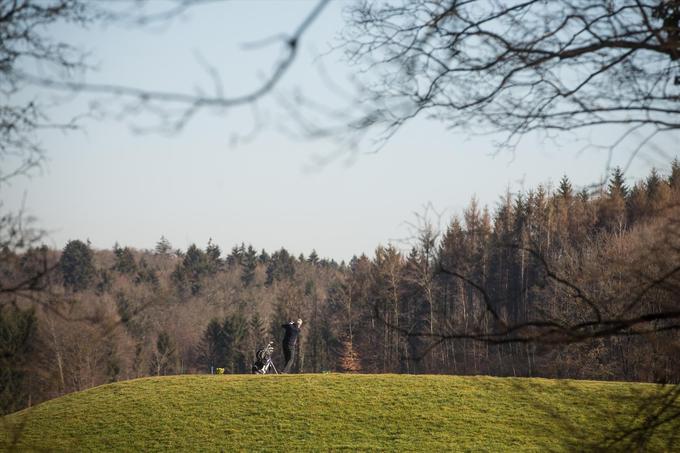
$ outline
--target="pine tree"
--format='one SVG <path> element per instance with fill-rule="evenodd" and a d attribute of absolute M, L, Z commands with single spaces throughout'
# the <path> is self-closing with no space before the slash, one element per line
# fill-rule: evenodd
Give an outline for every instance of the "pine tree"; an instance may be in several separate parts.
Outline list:
<path fill-rule="evenodd" d="M 138 269 L 132 251 L 128 247 L 122 248 L 116 243 L 114 246 L 114 250 L 115 260 L 113 268 L 116 271 L 123 274 L 131 275 L 136 273 Z"/>
<path fill-rule="evenodd" d="M 244 286 L 247 287 L 253 283 L 255 279 L 255 273 L 257 266 L 257 253 L 253 247 L 250 244 L 243 257 L 241 265 L 242 268 L 241 273 L 241 280 Z"/>
<path fill-rule="evenodd" d="M 608 185 L 605 198 L 604 196 L 597 205 L 598 209 L 597 216 L 597 225 L 599 228 L 614 232 L 622 232 L 630 218 L 630 209 L 627 210 L 626 203 L 630 204 L 631 192 L 625 183 L 624 175 L 620 167 L 617 166 L 612 172 Z"/>
<path fill-rule="evenodd" d="M 645 214 L 647 206 L 647 199 L 645 187 L 642 183 L 637 183 L 632 189 L 627 199 L 627 205 L 628 217 L 631 223 L 635 223 L 643 218 Z"/>
<path fill-rule="evenodd" d="M 234 314 L 225 318 L 223 322 L 222 328 L 225 356 L 225 368 L 234 373 L 244 373 L 246 370 L 246 354 L 244 341 L 247 337 L 248 333 L 248 323 L 242 315 L 238 314 Z"/>
<path fill-rule="evenodd" d="M 63 277 L 63 285 L 67 288 L 75 292 L 87 289 L 94 280 L 96 274 L 96 270 L 93 263 L 93 251 L 91 250 L 89 241 L 85 243 L 79 240 L 73 240 L 68 242 L 63 251 L 59 263 L 59 267 Z"/>
<path fill-rule="evenodd" d="M 317 265 L 319 262 L 319 257 L 314 248 L 307 259 L 308 262 L 314 265 Z"/>
<path fill-rule="evenodd" d="M 674 191 L 680 191 L 680 162 L 676 156 L 671 164 L 671 172 L 669 176 L 668 181 L 670 188 Z"/>
<path fill-rule="evenodd" d="M 650 173 L 645 182 L 645 186 L 647 198 L 649 202 L 654 202 L 658 198 L 661 185 L 662 181 L 656 169 L 653 167 Z"/>
<path fill-rule="evenodd" d="M 560 181 L 557 193 L 560 198 L 565 199 L 571 199 L 573 195 L 573 189 L 571 184 L 567 176 L 563 175 L 562 179 Z"/>
<path fill-rule="evenodd" d="M 231 252 L 227 257 L 227 265 L 231 267 L 232 266 L 241 265 L 243 256 L 245 251 L 243 244 L 240 246 L 234 246 L 231 251 Z"/>
<path fill-rule="evenodd" d="M 249 324 L 249 328 L 248 330 L 250 335 L 253 340 L 253 344 L 255 348 L 258 348 L 266 345 L 268 341 L 266 337 L 266 328 L 264 323 L 257 312 L 252 315 Z"/>
<path fill-rule="evenodd" d="M 266 272 L 267 275 L 266 284 L 270 285 L 275 281 L 285 280 L 293 277 L 295 273 L 295 258 L 291 256 L 285 248 L 283 248 L 273 254 L 269 262 Z"/>
<path fill-rule="evenodd" d="M 112 287 L 112 281 L 111 276 L 108 270 L 104 269 L 101 269 L 97 271 L 95 287 L 95 293 L 100 296 L 110 291 Z"/>
<path fill-rule="evenodd" d="M 199 345 L 199 359 L 208 371 L 210 368 L 224 367 L 226 360 L 226 354 L 224 336 L 222 325 L 218 319 L 214 318 L 208 324 Z"/>
<path fill-rule="evenodd" d="M 151 373 L 158 375 L 165 375 L 172 372 L 172 363 L 174 362 L 175 348 L 167 332 L 163 331 L 158 336 L 156 344 L 156 348 L 153 354 L 151 362 Z"/>
<path fill-rule="evenodd" d="M 183 261 L 177 267 L 170 277 L 181 293 L 188 286 L 192 295 L 197 295 L 201 289 L 201 283 L 202 277 L 208 274 L 209 267 L 207 261 L 206 254 L 193 243 L 184 255 Z"/>
<path fill-rule="evenodd" d="M 217 272 L 221 269 L 222 265 L 221 255 L 221 251 L 220 247 L 212 242 L 212 238 L 210 238 L 208 243 L 206 247 L 205 255 L 206 259 L 206 272 L 211 275 L 215 274 Z"/>
<path fill-rule="evenodd" d="M 4 415 L 25 407 L 30 400 L 28 384 L 31 378 L 29 370 L 33 369 L 30 365 L 31 354 L 36 346 L 37 330 L 37 319 L 33 310 L 22 310 L 14 306 L 0 306 L 0 415 Z"/>
<path fill-rule="evenodd" d="M 142 258 L 139 263 L 139 269 L 135 278 L 135 283 L 138 284 L 147 283 L 151 284 L 155 288 L 159 288 L 160 282 L 156 270 L 150 266 L 144 258 Z"/>
<path fill-rule="evenodd" d="M 616 197 L 620 197 L 623 199 L 627 198 L 629 191 L 625 183 L 624 175 L 620 167 L 617 166 L 613 171 L 610 180 L 608 187 L 608 194 L 610 198 Z"/>
<path fill-rule="evenodd" d="M 167 255 L 171 253 L 172 251 L 172 246 L 168 239 L 163 236 L 162 235 L 160 239 L 156 244 L 155 249 L 155 253 L 159 255 Z"/>

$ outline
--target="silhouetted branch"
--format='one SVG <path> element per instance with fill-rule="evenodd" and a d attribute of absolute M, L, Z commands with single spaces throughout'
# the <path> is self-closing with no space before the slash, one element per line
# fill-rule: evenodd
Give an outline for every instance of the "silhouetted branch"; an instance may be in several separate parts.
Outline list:
<path fill-rule="evenodd" d="M 566 131 L 605 126 L 627 126 L 615 141 L 615 146 L 628 141 L 628 128 L 642 126 L 649 131 L 648 141 L 661 131 L 666 133 L 679 130 L 680 94 L 673 80 L 680 73 L 679 8 L 677 2 L 643 2 L 629 0 L 613 5 L 576 0 L 562 2 L 560 9 L 538 0 L 511 3 L 488 1 L 451 0 L 444 2 L 420 0 L 411 2 L 393 1 L 380 4 L 365 2 L 352 9 L 349 30 L 346 34 L 346 47 L 349 58 L 371 71 L 374 94 L 394 107 L 388 110 L 376 109 L 369 126 L 381 125 L 388 130 L 398 129 L 409 120 L 421 115 L 434 116 L 451 126 L 465 131 L 494 132 L 504 135 L 502 146 L 514 147 L 523 136 L 531 132 Z"/>
<path fill-rule="evenodd" d="M 213 80 L 215 87 L 215 93 L 209 95 L 168 91 L 160 91 L 124 85 L 82 82 L 38 76 L 24 72 L 18 73 L 20 78 L 25 82 L 42 87 L 70 92 L 82 92 L 101 95 L 109 95 L 135 101 L 124 108 L 123 115 L 131 113 L 147 112 L 155 115 L 162 120 L 163 130 L 173 132 L 181 131 L 197 113 L 206 108 L 215 108 L 226 109 L 251 104 L 270 93 L 286 73 L 296 58 L 300 42 L 304 34 L 328 4 L 330 0 L 319 0 L 316 5 L 290 35 L 278 36 L 284 47 L 284 54 L 274 67 L 273 71 L 259 87 L 250 92 L 239 96 L 227 97 L 222 93 L 221 82 L 214 68 L 204 61 L 201 63 Z M 161 20 L 185 11 L 190 7 L 204 2 L 186 1 L 180 3 L 173 9 L 152 16 L 154 20 Z M 180 107 L 179 111 L 173 111 L 172 107 Z M 140 23 L 146 23 L 151 18 L 146 18 Z"/>

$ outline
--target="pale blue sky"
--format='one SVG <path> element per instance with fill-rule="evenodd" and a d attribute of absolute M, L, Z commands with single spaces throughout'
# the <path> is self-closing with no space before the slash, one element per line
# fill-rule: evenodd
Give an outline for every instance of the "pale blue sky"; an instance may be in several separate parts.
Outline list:
<path fill-rule="evenodd" d="M 249 107 L 225 112 L 201 112 L 180 135 L 133 134 L 129 127 L 134 120 L 85 120 L 82 131 L 67 134 L 52 132 L 40 135 L 49 158 L 43 170 L 29 179 L 20 178 L 1 190 L 6 207 L 16 208 L 25 195 L 25 207 L 49 233 L 49 244 L 60 248 L 70 239 L 89 239 L 96 248 L 110 248 L 115 242 L 139 248 L 152 248 L 162 234 L 183 250 L 193 242 L 204 247 L 210 237 L 226 251 L 241 241 L 271 251 L 284 246 L 295 255 L 316 249 L 321 256 L 342 260 L 363 252 L 371 255 L 376 246 L 408 237 L 408 222 L 430 202 L 447 222 L 453 214 L 460 213 L 473 195 L 492 208 L 507 187 L 514 191 L 559 179 L 565 172 L 577 186 L 595 183 L 602 178 L 607 158 L 606 151 L 577 152 L 582 146 L 563 139 L 562 146 L 527 138 L 514 155 L 506 152 L 494 156 L 490 137 L 467 138 L 461 131 L 448 131 L 444 124 L 422 119 L 407 125 L 377 153 L 361 153 L 348 165 L 344 158 L 310 171 L 314 156 L 337 152 L 337 145 L 331 142 L 294 140 L 277 130 L 276 124 L 282 113 L 270 98 L 257 104 L 268 120 L 251 142 L 230 147 L 231 135 L 253 127 Z M 100 70 L 88 76 L 87 81 L 117 83 L 158 90 L 192 91 L 196 85 L 210 88 L 210 80 L 195 57 L 197 51 L 219 70 L 227 95 L 238 95 L 257 87 L 279 54 L 276 47 L 244 51 L 240 45 L 294 29 L 315 2 L 236 2 L 202 5 L 160 30 L 136 30 L 117 27 L 95 27 L 86 31 L 63 28 L 54 32 L 90 50 Z M 337 102 L 322 84 L 312 61 L 333 43 L 343 24 L 341 11 L 346 2 L 332 2 L 304 36 L 300 56 L 278 89 L 284 91 L 299 86 L 320 102 Z M 667 166 L 666 160 L 651 150 L 635 160 L 628 176 L 644 175 L 651 166 Z M 340 51 L 323 57 L 324 64 L 338 81 L 355 70 L 344 63 Z M 67 118 L 84 110 L 90 99 L 82 96 L 53 111 L 55 118 Z M 626 164 L 627 153 L 616 154 L 614 164 Z M 599 130 L 597 139 L 612 137 L 615 131 Z"/>

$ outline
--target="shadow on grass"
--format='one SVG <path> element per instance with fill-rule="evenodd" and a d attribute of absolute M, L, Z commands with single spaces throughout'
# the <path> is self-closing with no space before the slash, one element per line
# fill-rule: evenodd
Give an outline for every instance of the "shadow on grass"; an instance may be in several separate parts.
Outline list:
<path fill-rule="evenodd" d="M 540 385 L 535 381 L 511 379 L 511 384 L 525 404 L 540 412 L 549 423 L 527 422 L 526 428 L 538 440 L 547 438 L 545 430 L 555 426 L 560 428 L 552 437 L 564 450 L 592 452 L 671 451 L 680 447 L 680 385 L 643 384 L 639 387 L 631 387 L 625 392 L 616 389 L 617 382 L 559 380 L 542 380 Z M 553 389 L 566 397 L 563 403 L 555 404 L 553 400 L 544 397 L 545 392 Z M 547 451 L 553 450 L 555 444 L 542 443 L 541 448 Z M 584 386 L 594 388 L 595 392 L 587 392 Z"/>

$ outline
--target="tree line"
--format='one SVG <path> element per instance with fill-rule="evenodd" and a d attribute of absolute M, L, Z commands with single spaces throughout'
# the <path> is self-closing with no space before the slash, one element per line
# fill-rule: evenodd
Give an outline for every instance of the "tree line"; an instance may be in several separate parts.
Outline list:
<path fill-rule="evenodd" d="M 347 263 L 319 257 L 316 251 L 296 257 L 284 248 L 270 253 L 242 243 L 226 253 L 215 243 L 178 250 L 163 236 L 152 251 L 114 245 L 113 250 L 94 250 L 88 241 L 72 240 L 61 251 L 42 246 L 20 251 L 6 247 L 2 250 L 0 325 L 1 410 L 4 414 L 63 394 L 114 381 L 152 375 L 207 373 L 218 366 L 230 373 L 248 373 L 256 350 L 271 340 L 280 341 L 282 322 L 299 317 L 305 320 L 295 367 L 298 372 L 440 373 L 678 382 L 677 290 L 679 285 L 680 163 L 675 159 L 666 173 L 653 169 L 645 179 L 629 184 L 617 167 L 607 182 L 595 190 L 575 190 L 566 175 L 555 188 L 543 185 L 520 193 L 505 193 L 492 211 L 474 200 L 441 231 L 427 221 L 420 227 L 409 251 L 390 245 L 377 247 L 372 256 L 355 256 Z M 275 349 L 274 362 L 283 363 L 280 348 Z"/>

